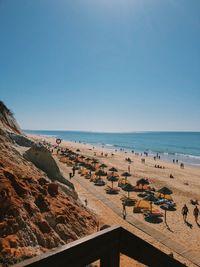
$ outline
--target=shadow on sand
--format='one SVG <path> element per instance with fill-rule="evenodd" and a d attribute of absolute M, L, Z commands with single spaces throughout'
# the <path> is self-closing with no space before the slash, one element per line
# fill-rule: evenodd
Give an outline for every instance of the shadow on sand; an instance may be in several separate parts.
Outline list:
<path fill-rule="evenodd" d="M 193 225 L 187 221 L 185 221 L 185 223 L 188 227 L 192 229 Z"/>
<path fill-rule="evenodd" d="M 166 221 L 165 224 L 167 228 L 167 230 L 168 230 L 173 233 L 175 232 L 169 227 L 169 226 Z"/>
<path fill-rule="evenodd" d="M 157 223 L 161 223 L 164 221 L 162 219 L 158 217 L 156 218 L 157 217 L 154 218 L 150 217 L 146 217 L 145 220 L 146 221 L 150 223 L 159 224 Z"/>
<path fill-rule="evenodd" d="M 166 207 L 161 205 L 160 208 L 163 210 L 170 211 L 168 212 L 172 211 L 176 211 L 176 207 L 171 207 L 168 209 L 164 208 Z"/>

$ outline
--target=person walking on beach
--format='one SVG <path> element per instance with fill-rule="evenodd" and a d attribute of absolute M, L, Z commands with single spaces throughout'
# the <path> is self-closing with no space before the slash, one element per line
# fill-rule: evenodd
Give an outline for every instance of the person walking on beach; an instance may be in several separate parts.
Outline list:
<path fill-rule="evenodd" d="M 189 213 L 188 207 L 186 205 L 185 203 L 182 209 L 182 213 L 184 221 L 186 222 L 188 211 Z"/>
<path fill-rule="evenodd" d="M 85 199 L 85 204 L 86 208 L 88 204 L 88 200 L 86 199 Z"/>
<path fill-rule="evenodd" d="M 195 222 L 198 223 L 198 217 L 200 213 L 200 212 L 197 206 L 195 206 L 193 213 L 193 214 L 195 218 Z"/>

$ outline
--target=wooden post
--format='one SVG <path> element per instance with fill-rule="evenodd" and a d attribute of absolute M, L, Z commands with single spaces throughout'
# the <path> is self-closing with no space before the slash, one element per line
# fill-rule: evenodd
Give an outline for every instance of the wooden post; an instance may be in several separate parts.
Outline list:
<path fill-rule="evenodd" d="M 120 267 L 120 253 L 118 249 L 116 248 L 113 249 L 113 250 L 109 252 L 100 259 L 100 267 Z"/>

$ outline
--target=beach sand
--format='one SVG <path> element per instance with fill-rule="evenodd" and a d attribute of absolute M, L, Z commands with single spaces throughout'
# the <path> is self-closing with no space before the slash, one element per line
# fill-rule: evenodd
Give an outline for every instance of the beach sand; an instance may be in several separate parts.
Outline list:
<path fill-rule="evenodd" d="M 130 165 L 130 171 L 132 176 L 127 179 L 134 185 L 139 178 L 149 178 L 152 182 L 151 186 L 157 189 L 167 185 L 173 192 L 173 200 L 177 203 L 176 211 L 167 211 L 167 227 L 164 222 L 157 224 L 149 223 L 145 221 L 142 214 L 134 214 L 135 218 L 166 235 L 171 239 L 184 246 L 194 252 L 199 253 L 200 249 L 200 225 L 196 225 L 193 215 L 194 206 L 190 203 L 190 199 L 196 199 L 200 201 L 200 168 L 186 165 L 184 169 L 181 169 L 179 165 L 157 159 L 156 161 L 151 157 L 145 157 L 145 164 L 141 162 L 141 156 L 114 150 L 98 147 L 93 148 L 93 145 L 64 141 L 62 141 L 61 147 L 66 147 L 75 151 L 80 148 L 80 154 L 90 157 L 97 158 L 100 162 L 104 163 L 110 167 L 114 166 L 119 170 L 119 174 L 128 170 L 128 164 L 125 158 L 129 157 L 133 161 Z M 77 181 L 72 178 L 72 180 L 78 193 L 80 200 L 84 201 L 86 197 L 88 201 L 88 207 L 95 212 L 99 216 L 101 224 L 107 224 L 112 225 L 117 224 L 127 229 L 162 250 L 168 253 L 173 251 L 147 234 L 131 225 L 114 212 L 92 194 Z M 120 198 L 126 193 L 121 190 L 119 195 L 107 195 L 105 192 L 105 188 L 99 187 L 94 189 L 103 194 L 122 210 L 122 207 Z M 71 172 L 71 168 L 62 163 L 60 163 L 55 154 L 55 157 L 65 177 L 68 178 L 69 172 Z M 55 144 L 55 138 L 39 136 L 29 135 L 32 139 L 40 141 L 44 140 L 53 144 Z M 187 224 L 184 223 L 181 212 L 182 206 L 186 203 L 189 209 Z M 122 266 L 144 266 L 128 260 L 124 256 L 122 259 Z M 163 165 L 166 169 L 161 169 L 155 168 L 155 164 Z M 131 215 L 133 214 L 132 208 L 127 208 L 127 213 Z M 137 198 L 137 192 L 131 192 L 131 197 Z M 178 254 L 174 253 L 174 256 L 182 260 L 184 259 Z M 193 264 L 184 260 L 188 267 L 189 266 L 193 266 Z M 102 154 L 108 153 L 108 157 L 102 156 Z M 168 178 L 171 173 L 175 178 Z M 97 156 L 93 156 L 95 152 Z M 86 182 L 90 183 L 87 179 Z M 111 155 L 112 152 L 114 156 Z"/>

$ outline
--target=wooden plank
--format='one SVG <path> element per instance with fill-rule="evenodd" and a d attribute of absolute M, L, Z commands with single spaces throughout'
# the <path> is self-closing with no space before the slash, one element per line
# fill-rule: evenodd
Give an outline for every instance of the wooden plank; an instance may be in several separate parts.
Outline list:
<path fill-rule="evenodd" d="M 27 266 L 32 267 L 42 267 L 46 266 L 51 267 L 83 267 L 99 259 L 100 259 L 100 267 L 119 267 L 120 259 L 120 252 L 142 263 L 151 267 L 159 266 L 166 267 L 183 267 L 184 265 L 140 238 L 122 228 L 117 226 L 109 227 L 109 228 L 91 235 L 49 252 L 15 265 L 12 267 L 23 267 Z"/>
<path fill-rule="evenodd" d="M 150 267 L 160 266 L 165 267 L 181 267 L 186 266 L 172 257 L 166 254 L 153 246 L 145 241 L 141 239 L 133 234 L 131 234 L 126 230 L 122 228 L 121 227 L 121 232 L 120 243 L 121 247 L 120 248 L 121 253 L 142 263 Z"/>
<path fill-rule="evenodd" d="M 22 262 L 13 266 L 14 267 L 23 267 L 27 266 L 32 267 L 42 267 L 44 266 L 53 267 L 57 266 L 62 267 L 78 267 L 87 265 L 97 260 L 103 258 L 105 254 L 106 256 L 108 251 L 112 251 L 114 249 L 118 246 L 118 250 L 119 252 L 120 230 L 120 226 L 114 226 L 86 237 L 61 247 L 53 250 L 49 252 L 33 258 Z"/>

